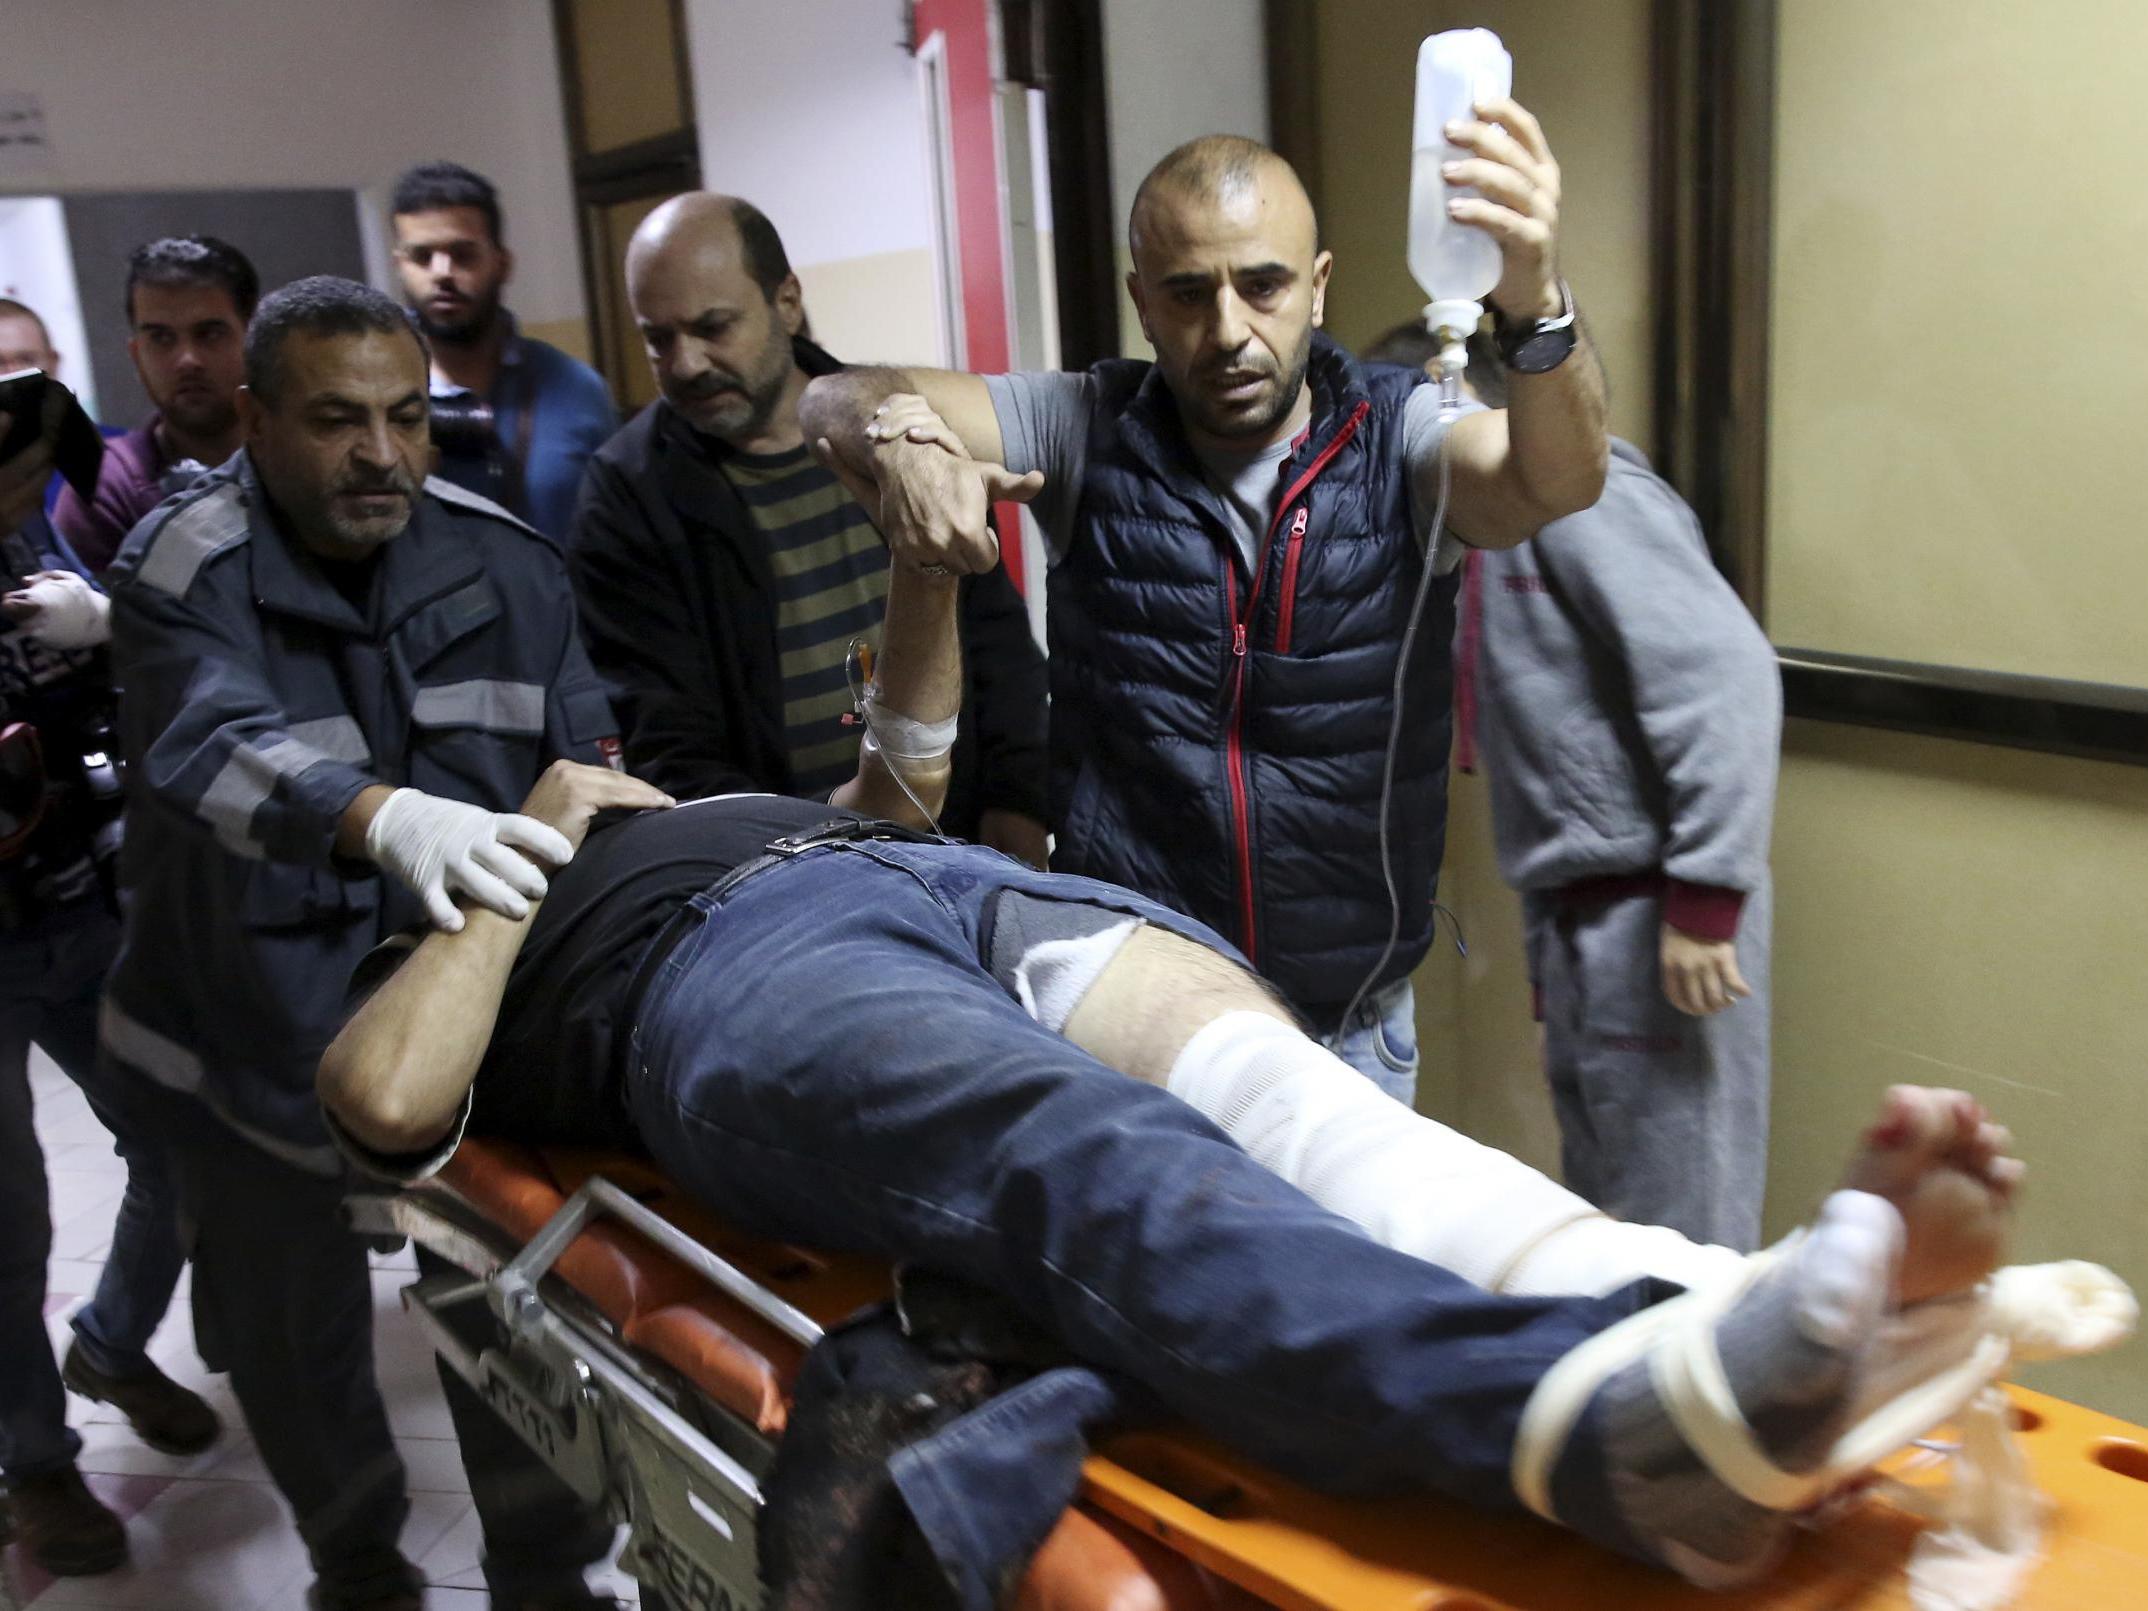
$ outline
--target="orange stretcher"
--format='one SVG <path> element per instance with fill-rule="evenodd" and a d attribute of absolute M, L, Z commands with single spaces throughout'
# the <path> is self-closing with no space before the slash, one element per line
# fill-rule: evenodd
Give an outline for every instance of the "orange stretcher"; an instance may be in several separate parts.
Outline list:
<path fill-rule="evenodd" d="M 682 1606 L 751 1610 L 761 1604 L 755 1541 L 761 1490 L 803 1355 L 822 1330 L 890 1291 L 883 1265 L 744 1238 L 716 1221 L 639 1159 L 470 1139 L 436 1179 L 352 1209 L 364 1229 L 408 1233 L 464 1273 L 420 1280 L 404 1297 L 439 1351 L 569 1484 L 630 1527 L 625 1567 Z M 1910 1606 L 1904 1564 L 1921 1522 L 1875 1492 L 1841 1506 L 1762 1585 L 1729 1594 L 1702 1592 L 1529 1517 L 1483 1512 L 1433 1497 L 1373 1502 L 1341 1500 L 1307 1490 L 1189 1431 L 1131 1433 L 1108 1441 L 1086 1462 L 1081 1492 L 1031 1566 L 1015 1604 L 1027 1611 L 1610 1611 L 1712 1607 L 1719 1611 L 1874 1611 Z M 2015 1423 L 2037 1481 L 2052 1503 L 2045 1557 L 2013 1604 L 2031 1611 L 2112 1611 L 2148 1602 L 2148 1431 L 2028 1390 L 2013 1389 Z M 493 1344 L 472 1349 L 455 1311 L 479 1303 L 491 1311 Z"/>

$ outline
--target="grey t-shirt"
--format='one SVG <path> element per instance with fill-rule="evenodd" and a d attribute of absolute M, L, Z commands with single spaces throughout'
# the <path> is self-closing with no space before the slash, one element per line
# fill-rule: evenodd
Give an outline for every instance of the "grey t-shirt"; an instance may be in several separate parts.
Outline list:
<path fill-rule="evenodd" d="M 984 377 L 1000 428 L 1006 467 L 1016 475 L 1037 469 L 1046 476 L 1046 486 L 1030 506 L 1055 565 L 1070 543 L 1084 468 L 1094 381 L 1087 373 L 1018 372 Z M 1260 543 L 1283 490 L 1281 470 L 1293 444 L 1287 439 L 1247 455 L 1198 454 L 1212 486 L 1219 494 L 1250 572 L 1258 565 Z M 1419 539 L 1426 542 L 1437 504 L 1440 448 L 1449 422 L 1440 419 L 1438 389 L 1427 384 L 1412 392 L 1405 406 L 1401 446 L 1408 466 L 1411 516 Z M 1442 533 L 1435 551 L 1435 569 L 1443 574 L 1459 563 L 1465 548 L 1450 530 Z"/>

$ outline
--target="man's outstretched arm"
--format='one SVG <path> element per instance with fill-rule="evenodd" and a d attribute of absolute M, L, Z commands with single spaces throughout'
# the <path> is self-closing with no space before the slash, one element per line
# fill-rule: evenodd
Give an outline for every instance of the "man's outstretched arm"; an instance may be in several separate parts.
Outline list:
<path fill-rule="evenodd" d="M 384 1155 L 420 1153 L 450 1132 L 489 1045 L 510 971 L 535 914 L 516 920 L 473 905 L 461 930 L 429 932 L 402 966 L 353 1015 L 324 1054 L 317 1075 L 317 1093 L 324 1107 L 358 1143 Z M 523 813 L 554 828 L 578 851 L 596 812 L 609 809 L 637 810 L 669 806 L 671 799 L 653 786 L 605 767 L 558 760 L 543 775 L 522 806 Z"/>
<path fill-rule="evenodd" d="M 900 393 L 918 396 L 944 422 L 969 457 L 980 462 L 1001 463 L 1004 459 L 1004 445 L 996 412 L 983 377 L 965 372 L 913 368 L 857 367 L 814 378 L 805 389 L 800 404 L 801 423 L 807 438 L 824 437 L 837 445 L 846 463 L 861 473 L 869 474 L 864 428 L 883 403 Z"/>
<path fill-rule="evenodd" d="M 999 562 L 998 543 L 984 519 L 989 501 L 1026 500 L 1044 485 L 1041 473 L 1014 478 L 1002 466 L 1005 443 L 983 378 L 958 372 L 849 369 L 812 380 L 801 397 L 800 418 L 807 440 L 822 445 L 823 455 L 870 511 L 899 563 L 969 575 L 989 571 Z M 889 428 L 889 416 L 932 422 L 929 429 Z"/>
<path fill-rule="evenodd" d="M 1584 329 L 1577 326 L 1578 348 L 1548 374 L 1510 374 L 1507 408 L 1463 417 L 1452 429 L 1452 506 L 1447 525 L 1475 547 L 1504 548 L 1523 542 L 1550 521 L 1592 506 L 1602 491 L 1607 466 L 1606 393 L 1602 368 Z M 1488 300 L 1508 319 L 1523 322 L 1559 317 L 1567 302 L 1556 267 L 1561 194 L 1559 167 L 1534 116 L 1510 99 L 1480 105 L 1476 120 L 1456 125 L 1450 137 L 1475 155 L 1449 166 L 1448 184 L 1475 187 L 1479 195 L 1450 201 L 1453 219 L 1484 229 L 1502 248 L 1502 274 Z M 1437 475 L 1436 460 L 1412 467 L 1427 508 Z"/>

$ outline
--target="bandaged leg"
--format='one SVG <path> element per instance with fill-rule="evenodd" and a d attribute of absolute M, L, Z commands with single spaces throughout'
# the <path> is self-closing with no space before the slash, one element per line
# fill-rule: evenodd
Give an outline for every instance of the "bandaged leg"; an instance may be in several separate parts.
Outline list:
<path fill-rule="evenodd" d="M 1647 1275 L 1690 1287 L 1735 1279 L 1744 1257 L 1727 1249 L 1694 1244 L 1674 1231 L 1613 1221 L 1533 1168 L 1399 1105 L 1297 1028 L 1263 1012 L 1225 1013 L 1192 1035 L 1172 1065 L 1166 1087 L 1220 1125 L 1243 1149 L 1324 1206 L 1361 1225 L 1379 1241 L 1448 1268 L 1491 1290 L 1527 1294 L 1603 1294 Z"/>
<path fill-rule="evenodd" d="M 1246 1152 L 1330 1210 L 1355 1221 L 1382 1243 L 1446 1267 L 1489 1289 L 1526 1295 L 1603 1294 L 1646 1276 L 1690 1286 L 1736 1280 L 1743 1255 L 1690 1241 L 1673 1230 L 1614 1221 L 1528 1165 L 1404 1108 L 1285 1018 L 1256 981 L 1208 949 L 1103 908 L 1010 895 L 996 909 L 991 950 L 993 971 L 1039 1024 L 1077 1040 L 1114 1067 L 1161 1084 L 1223 1128 Z"/>

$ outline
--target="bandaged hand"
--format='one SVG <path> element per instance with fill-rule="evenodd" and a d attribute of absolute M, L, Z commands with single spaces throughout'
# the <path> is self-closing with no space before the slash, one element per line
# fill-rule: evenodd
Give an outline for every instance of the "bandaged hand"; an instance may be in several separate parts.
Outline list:
<path fill-rule="evenodd" d="M 79 650 L 95 647 L 109 641 L 110 598 L 79 574 L 69 571 L 43 571 L 27 577 L 27 585 L 0 598 L 0 608 L 35 642 L 53 650 Z"/>
<path fill-rule="evenodd" d="M 523 851 L 556 868 L 572 860 L 573 846 L 554 828 L 522 814 L 498 812 L 400 787 L 379 806 L 366 830 L 365 849 L 376 864 L 395 875 L 420 897 L 432 922 L 446 932 L 459 932 L 465 923 L 451 896 L 457 891 L 504 917 L 520 921 L 547 892 L 546 877 Z"/>
<path fill-rule="evenodd" d="M 1679 1010 L 1693 1016 L 1709 1016 L 1752 994 L 1738 969 L 1734 942 L 1709 940 L 1694 936 L 1665 923 L 1661 929 L 1660 963 L 1664 995 Z"/>

